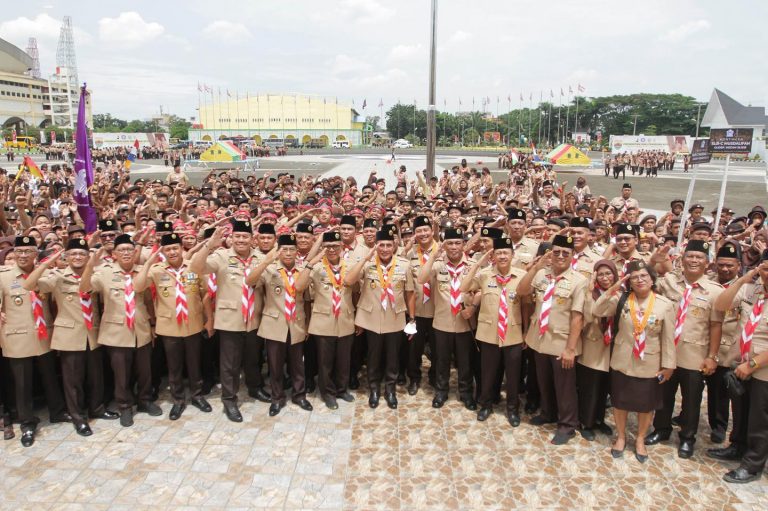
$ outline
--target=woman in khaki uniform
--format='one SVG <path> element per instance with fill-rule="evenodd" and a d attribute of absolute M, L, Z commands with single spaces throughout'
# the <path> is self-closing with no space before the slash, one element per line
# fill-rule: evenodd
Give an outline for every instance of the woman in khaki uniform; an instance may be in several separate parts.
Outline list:
<path fill-rule="evenodd" d="M 502 360 L 506 377 L 507 419 L 512 426 L 516 428 L 520 424 L 518 391 L 523 347 L 523 327 L 521 301 L 516 289 L 527 272 L 512 266 L 514 254 L 511 238 L 498 238 L 493 241 L 494 250 L 486 252 L 463 280 L 461 290 L 467 292 L 480 291 L 480 309 L 476 337 L 480 351 L 480 368 L 481 380 L 478 400 L 480 407 L 477 417 L 477 421 L 485 421 L 492 412 L 497 377 Z M 492 256 L 495 264 L 479 271 Z M 507 308 L 506 315 L 502 310 L 504 304 Z"/>
<path fill-rule="evenodd" d="M 610 345 L 613 319 L 596 317 L 592 311 L 596 300 L 618 280 L 618 273 L 614 263 L 608 260 L 601 260 L 594 264 L 592 284 L 588 289 L 584 307 L 584 328 L 582 334 L 582 353 L 576 364 L 577 387 L 581 433 L 584 438 L 590 441 L 595 439 L 594 428 L 607 435 L 612 435 L 612 429 L 604 423 L 605 407 L 609 386 Z"/>
<path fill-rule="evenodd" d="M 622 457 L 626 442 L 626 424 L 629 411 L 638 412 L 638 430 L 636 438 L 636 458 L 642 463 L 648 459 L 645 439 L 655 411 L 663 407 L 662 384 L 670 379 L 676 366 L 676 352 L 674 342 L 675 312 L 673 303 L 654 291 L 656 273 L 644 261 L 632 261 L 627 266 L 626 275 L 601 296 L 595 303 L 592 312 L 594 316 L 610 318 L 615 317 L 622 284 L 629 280 L 630 292 L 620 314 L 618 329 L 611 355 L 611 393 L 617 432 L 617 438 L 611 449 L 612 457 Z"/>

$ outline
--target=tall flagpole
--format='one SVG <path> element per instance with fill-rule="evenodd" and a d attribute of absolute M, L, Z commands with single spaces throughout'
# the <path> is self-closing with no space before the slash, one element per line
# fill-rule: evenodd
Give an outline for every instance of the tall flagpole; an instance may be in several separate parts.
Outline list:
<path fill-rule="evenodd" d="M 547 146 L 549 146 L 551 141 L 551 122 L 552 104 L 553 94 L 551 89 L 550 93 L 550 97 L 549 108 L 547 119 L 547 136 L 546 138 L 547 142 Z"/>
<path fill-rule="evenodd" d="M 544 91 L 540 90 L 540 99 L 537 110 L 538 127 L 537 134 L 537 139 L 536 143 L 541 144 L 542 121 L 541 120 L 542 111 L 541 106 L 543 98 L 543 92 Z"/>
<path fill-rule="evenodd" d="M 430 52 L 429 75 L 429 83 L 427 105 L 427 131 L 426 135 L 427 155 L 426 176 L 428 180 L 435 175 L 436 143 L 436 35 L 437 0 L 432 0 L 431 5 L 430 30 Z"/>
<path fill-rule="evenodd" d="M 558 144 L 562 142 L 561 133 L 561 117 L 562 97 L 565 95 L 561 86 L 561 90 L 558 109 L 558 125 L 557 140 Z"/>
<path fill-rule="evenodd" d="M 251 119 L 250 102 L 249 91 L 247 91 L 246 94 L 246 106 L 248 114 L 247 113 L 248 116 L 246 122 L 246 127 L 248 134 L 248 138 L 251 138 L 251 130 L 250 125 Z"/>
<path fill-rule="evenodd" d="M 528 141 L 530 144 L 531 138 L 531 129 L 532 107 L 532 93 L 533 92 L 529 93 L 529 111 L 528 128 L 527 132 L 528 136 Z"/>
<path fill-rule="evenodd" d="M 567 104 L 566 121 L 563 136 L 564 142 L 567 142 L 568 138 L 567 136 L 567 132 L 569 125 L 569 112 L 571 99 L 570 98 L 572 92 L 572 88 L 569 84 L 569 90 L 567 98 Z"/>
<path fill-rule="evenodd" d="M 522 109 L 523 95 L 521 91 L 519 98 L 520 97 L 519 107 L 517 115 L 518 125 L 518 137 L 517 144 L 520 145 L 520 141 L 522 136 L 522 121 L 521 117 L 522 115 Z"/>
<path fill-rule="evenodd" d="M 240 126 L 241 120 L 239 110 L 239 91 L 236 90 L 236 105 L 237 127 L 238 135 L 240 135 Z"/>

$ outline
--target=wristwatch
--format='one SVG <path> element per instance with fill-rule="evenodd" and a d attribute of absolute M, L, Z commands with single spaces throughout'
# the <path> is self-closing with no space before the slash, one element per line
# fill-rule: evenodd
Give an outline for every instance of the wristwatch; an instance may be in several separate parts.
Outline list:
<path fill-rule="evenodd" d="M 720 360 L 716 353 L 713 355 L 711 354 L 706 357 L 708 359 L 712 359 L 716 364 L 720 362 Z"/>
<path fill-rule="evenodd" d="M 751 369 L 755 369 L 759 367 L 759 365 L 754 359 L 750 359 L 748 363 L 748 364 Z"/>

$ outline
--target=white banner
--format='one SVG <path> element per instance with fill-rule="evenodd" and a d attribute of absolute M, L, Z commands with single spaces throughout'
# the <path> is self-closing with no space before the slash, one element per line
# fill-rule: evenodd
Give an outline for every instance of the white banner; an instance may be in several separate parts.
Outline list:
<path fill-rule="evenodd" d="M 690 153 L 690 136 L 661 136 L 629 135 L 617 136 L 611 135 L 610 140 L 611 154 L 634 153 L 641 151 L 663 151 L 671 153 Z"/>
<path fill-rule="evenodd" d="M 158 147 L 163 149 L 167 149 L 169 142 L 167 133 L 105 133 L 93 132 L 93 144 L 95 149 L 118 147 L 133 146 L 138 139 L 139 149 L 146 146 L 153 147 Z"/>

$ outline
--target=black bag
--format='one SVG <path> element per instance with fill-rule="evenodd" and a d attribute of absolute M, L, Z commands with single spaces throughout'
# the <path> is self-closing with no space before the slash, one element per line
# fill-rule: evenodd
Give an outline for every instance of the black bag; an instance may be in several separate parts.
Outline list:
<path fill-rule="evenodd" d="M 744 384 L 735 374 L 735 370 L 731 369 L 724 375 L 724 379 L 726 387 L 731 398 L 734 399 L 741 397 L 746 391 Z"/>
<path fill-rule="evenodd" d="M 630 292 L 624 291 L 619 299 L 613 320 L 613 323 L 611 329 L 611 343 L 614 344 L 619 328 L 619 324 L 622 311 L 628 299 L 629 293 Z"/>

